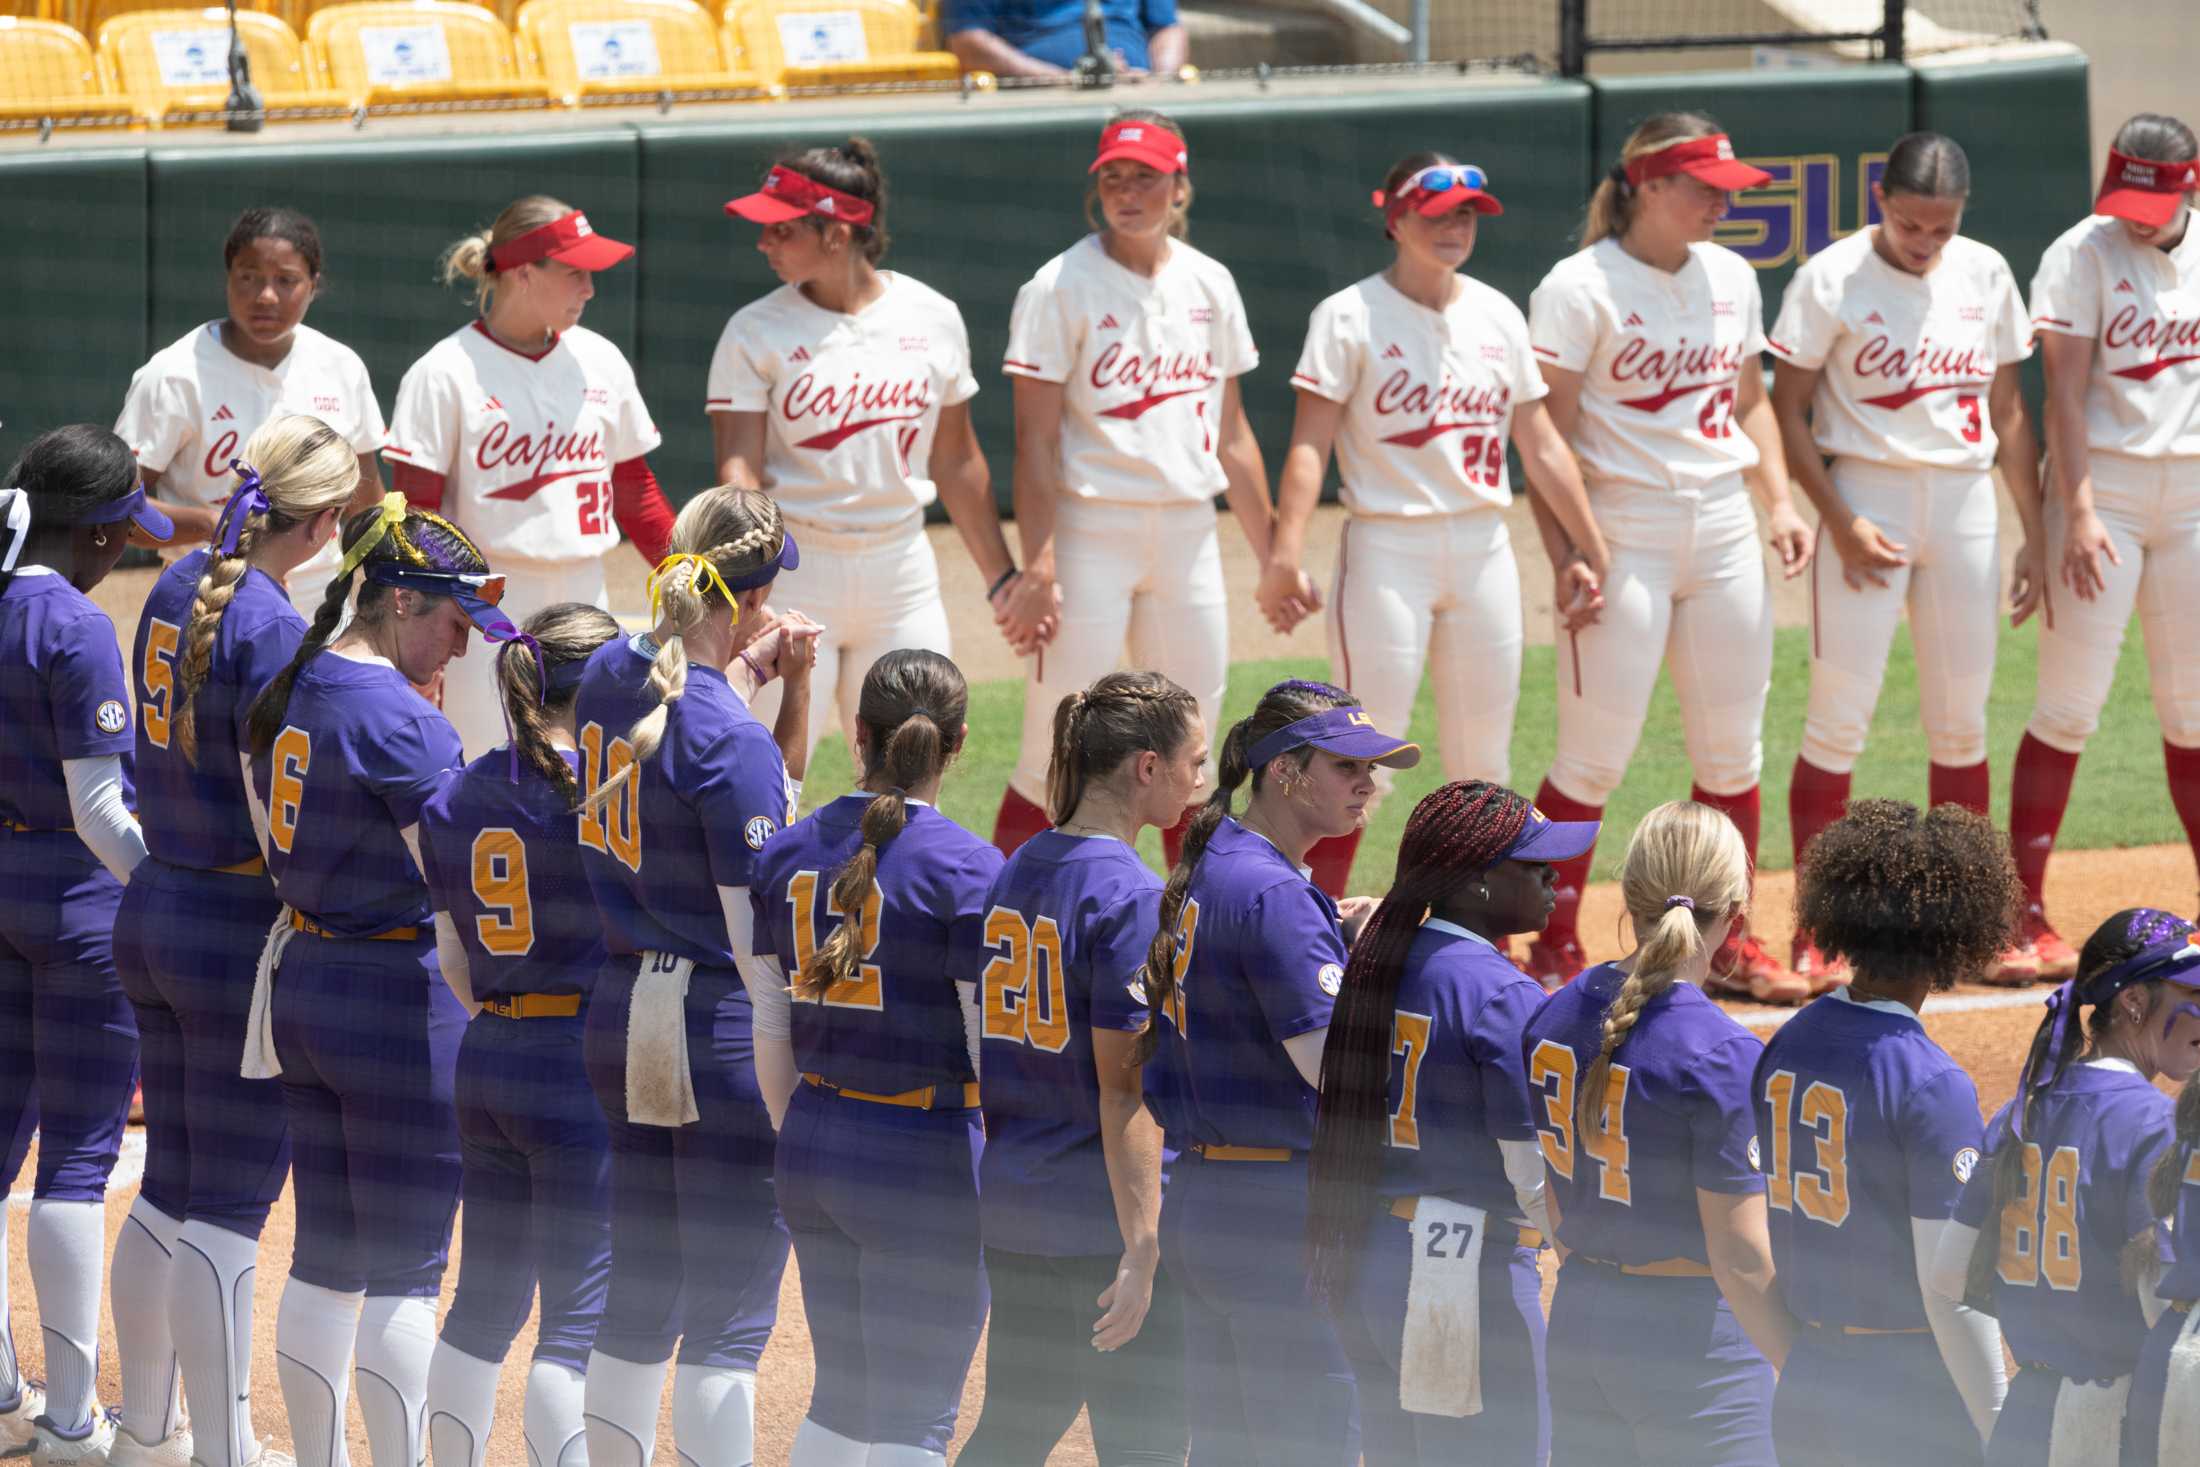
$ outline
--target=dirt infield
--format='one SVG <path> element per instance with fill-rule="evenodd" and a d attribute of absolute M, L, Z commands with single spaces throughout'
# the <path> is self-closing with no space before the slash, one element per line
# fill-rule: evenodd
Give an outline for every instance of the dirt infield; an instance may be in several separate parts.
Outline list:
<path fill-rule="evenodd" d="M 2189 913 L 2196 885 L 2191 857 L 2182 846 L 2119 850 L 2069 853 L 2058 858 L 2049 885 L 2050 904 L 2074 942 L 2115 909 L 2143 902 Z M 2035 990 L 2006 1006 L 1927 1015 L 1927 1028 L 1972 1072 L 1988 1110 L 2006 1101 L 2045 990 Z M 795 1273 L 790 1266 L 778 1327 L 760 1373 L 756 1461 L 771 1467 L 784 1461 L 808 1400 L 812 1375 L 810 1349 Z M 272 1348 L 276 1309 L 296 1223 L 287 1192 L 268 1224 L 256 1292 L 255 1411 L 258 1430 L 277 1446 L 288 1449 L 288 1431 L 275 1379 Z M 22 1244 L 29 1166 L 10 1205 L 8 1276 L 21 1363 L 29 1376 L 43 1376 L 42 1349 Z M 532 1324 L 506 1363 L 490 1460 L 497 1467 L 527 1467 L 520 1435 L 521 1403 Z M 1599 885 L 1587 896 L 1582 931 L 1594 958 L 1619 953 L 1617 889 Z M 1757 894 L 1759 930 L 1784 942 L 1791 928 L 1792 879 L 1781 873 L 1766 877 Z M 137 1193 L 137 1172 L 127 1158 L 108 1200 L 109 1246 Z M 119 1380 L 110 1325 L 102 1325 L 101 1396 L 110 1403 L 119 1397 Z M 1050 1459 L 1057 1464 L 1090 1464 L 1095 1456 L 1081 1426 Z M 983 1348 L 965 1391 L 962 1427 L 965 1434 L 976 1419 L 983 1376 Z M 1770 1027 L 1780 1013 L 1745 1004 L 1730 1006 L 1746 1021 Z M 658 1461 L 675 1463 L 667 1413 L 662 1420 Z M 1957 996 L 1994 1001 L 2005 991 L 1963 984 Z M 351 1451 L 365 1463 L 366 1443 L 354 1406 Z M 455 1246 L 453 1267 L 445 1278 L 445 1304 L 457 1277 Z M 462 1210 L 457 1245 L 465 1242 Z"/>

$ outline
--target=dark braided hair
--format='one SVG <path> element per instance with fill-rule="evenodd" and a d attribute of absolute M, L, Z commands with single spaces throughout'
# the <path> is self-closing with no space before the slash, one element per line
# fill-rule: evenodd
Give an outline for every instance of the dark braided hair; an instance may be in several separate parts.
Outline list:
<path fill-rule="evenodd" d="M 1474 781 L 1445 784 L 1422 799 L 1406 821 L 1392 886 L 1351 951 L 1323 1050 L 1319 1109 L 1310 1166 L 1307 1238 L 1313 1287 L 1321 1300 L 1340 1298 L 1388 1142 L 1390 1060 L 1394 1049 L 1396 996 L 1414 938 L 1434 907 L 1502 859 L 1527 825 L 1532 807 L 1528 799 L 1498 785 Z"/>
<path fill-rule="evenodd" d="M 1215 790 L 1192 817 L 1178 863 L 1165 885 L 1160 904 L 1157 932 L 1149 950 L 1144 979 L 1151 1011 L 1161 1013 L 1176 994 L 1180 952 L 1179 929 L 1193 875 L 1217 826 L 1231 812 L 1236 789 L 1250 779 L 1253 791 L 1259 791 L 1264 770 L 1249 768 L 1249 752 L 1268 736 L 1306 717 L 1334 708 L 1360 706 L 1359 698 L 1328 683 L 1294 679 L 1274 685 L 1264 694 L 1250 715 L 1231 726 L 1221 744 Z M 1140 1064 L 1152 1056 L 1158 1035 L 1151 1022 L 1139 1037 L 1135 1057 Z M 1283 756 L 1303 771 L 1312 760 L 1312 747 L 1305 745 Z"/>
<path fill-rule="evenodd" d="M 513 639 L 496 650 L 496 672 L 499 690 L 511 729 L 514 751 L 555 788 L 568 807 L 577 809 L 584 794 L 573 769 L 550 738 L 550 716 L 569 710 L 577 700 L 578 684 L 545 692 L 540 687 L 541 668 L 525 643 Z M 521 629 L 540 645 L 543 662 L 552 672 L 575 663 L 584 663 L 598 648 L 621 634 L 617 618 L 590 604 L 569 602 L 552 605 L 529 617 Z"/>
<path fill-rule="evenodd" d="M 1148 750 L 1168 757 L 1198 726 L 1199 707 L 1192 694 L 1159 672 L 1119 671 L 1105 674 L 1088 688 L 1065 696 L 1056 706 L 1048 775 L 1048 817 L 1057 827 L 1073 819 L 1090 782 L 1106 779 L 1134 755 Z"/>

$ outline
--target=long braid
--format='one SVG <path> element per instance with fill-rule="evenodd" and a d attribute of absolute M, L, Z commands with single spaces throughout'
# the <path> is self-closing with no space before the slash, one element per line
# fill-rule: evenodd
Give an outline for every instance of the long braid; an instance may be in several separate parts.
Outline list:
<path fill-rule="evenodd" d="M 1439 902 L 1500 860 L 1526 826 L 1532 806 L 1526 799 L 1497 785 L 1479 781 L 1448 783 L 1422 799 L 1410 815 L 1402 837 L 1393 884 L 1352 948 L 1323 1050 L 1319 1110 L 1310 1162 L 1307 1242 L 1317 1298 L 1340 1298 L 1388 1142 L 1390 1060 L 1394 1050 L 1397 993 L 1416 934 Z"/>
<path fill-rule="evenodd" d="M 210 548 L 208 561 L 198 580 L 183 635 L 184 651 L 178 667 L 170 717 L 171 740 L 193 768 L 197 766 L 196 697 L 209 677 L 220 624 L 249 568 L 247 558 L 256 546 L 269 519 L 265 511 L 249 516 L 238 536 L 236 554 L 223 557 L 218 547 Z"/>
<path fill-rule="evenodd" d="M 1197 699 L 1179 685 L 1157 672 L 1122 671 L 1105 674 L 1086 689 L 1066 695 L 1056 707 L 1047 784 L 1048 817 L 1057 827 L 1073 819 L 1091 782 L 1111 775 L 1132 755 L 1147 751 L 1171 756 L 1199 722 Z"/>

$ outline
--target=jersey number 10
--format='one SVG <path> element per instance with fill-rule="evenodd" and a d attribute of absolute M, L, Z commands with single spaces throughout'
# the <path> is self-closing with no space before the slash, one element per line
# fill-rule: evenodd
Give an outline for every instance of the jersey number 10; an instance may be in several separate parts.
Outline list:
<path fill-rule="evenodd" d="M 581 785 L 590 801 L 604 783 L 618 781 L 618 793 L 604 805 L 592 809 L 584 807 L 578 817 L 578 840 L 581 847 L 610 855 L 638 875 L 641 862 L 639 831 L 639 781 L 632 747 L 624 737 L 610 739 L 607 748 L 603 726 L 590 720 L 581 731 L 579 740 L 582 757 Z"/>

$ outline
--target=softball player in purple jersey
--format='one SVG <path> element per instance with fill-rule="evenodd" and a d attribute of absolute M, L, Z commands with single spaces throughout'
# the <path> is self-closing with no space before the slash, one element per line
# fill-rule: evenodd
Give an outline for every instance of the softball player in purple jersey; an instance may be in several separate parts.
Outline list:
<path fill-rule="evenodd" d="M 1373 795 L 1376 764 L 1408 769 L 1419 761 L 1418 747 L 1377 731 L 1352 695 L 1325 683 L 1290 681 L 1273 686 L 1223 740 L 1216 792 L 1198 809 L 1162 899 L 1144 985 L 1163 1021 L 1149 1026 L 1140 1047 L 1151 1055 L 1144 1079 L 1169 1143 L 1179 1150 L 1161 1214 L 1162 1258 L 1183 1293 L 1193 1463 L 1342 1464 L 1357 1461 L 1360 1448 L 1352 1373 L 1327 1312 L 1313 1299 L 1300 1248 L 1306 1217 L 1306 1155 L 1313 1142 L 1321 1053 L 1347 957 L 1337 906 L 1308 879 L 1304 856 L 1317 841 L 1352 832 Z M 1243 820 L 1231 816 L 1233 796 L 1250 779 L 1252 792 Z"/>
<path fill-rule="evenodd" d="M 1083 1406 L 1088 1409 L 1096 1452 L 1104 1464 L 1183 1463 L 1187 1446 L 1181 1299 L 1158 1257 L 1163 1138 L 1144 1105 L 1134 1047 L 1149 1018 L 1140 977 L 1157 929 L 1161 884 L 1134 849 L 1141 830 L 1174 826 L 1203 781 L 1207 739 L 1195 696 L 1156 672 L 1115 672 L 1057 704 L 1048 777 L 1048 829 L 1018 847 L 985 902 L 984 946 L 966 965 L 983 986 L 985 1020 L 981 1084 L 987 1136 L 978 1194 L 992 1304 L 983 1412 L 958 1467 L 1023 1467 L 1046 1459 Z"/>
<path fill-rule="evenodd" d="M 356 1351 L 358 1392 L 372 1457 L 382 1467 L 413 1467 L 421 1458 L 423 1409 L 437 1303 L 461 1172 L 451 1079 L 465 1016 L 439 975 L 418 851 L 420 809 L 463 763 L 459 740 L 445 718 L 414 691 L 465 652 L 477 617 L 486 629 L 506 624 L 490 605 L 503 589 L 461 530 L 393 495 L 346 521 L 340 567 L 294 658 L 256 698 L 248 715 L 254 817 L 285 913 L 268 933 L 247 1021 L 243 1074 L 280 1077 L 292 1141 L 297 1240 L 277 1322 L 277 1367 L 300 1467 L 330 1467 L 345 1460 L 346 1377 Z M 349 624 L 336 627 L 362 576 Z"/>
<path fill-rule="evenodd" d="M 0 1133 L 8 1145 L 0 1186 L 11 1188 L 36 1124 L 41 1141 L 26 1249 L 44 1336 L 48 1375 L 45 1398 L 19 1375 L 0 1291 L 0 1443 L 59 1461 L 104 1459 L 116 1430 L 95 1400 L 105 1191 L 119 1148 L 138 1060 L 134 1019 L 115 972 L 110 937 L 123 886 L 146 853 L 132 813 L 130 694 L 111 621 L 88 597 L 121 556 L 132 527 L 163 543 L 174 528 L 146 499 L 126 443 L 103 428 L 72 424 L 33 440 L 0 490 L 0 713 L 11 736 L 0 747 Z"/>
<path fill-rule="evenodd" d="M 1747 905 L 1750 869 L 1742 838 L 1723 812 L 1696 802 L 1672 802 L 1652 810 L 1633 833 L 1623 867 L 1622 894 L 1639 945 L 1625 960 L 1595 966 L 1558 990 L 1528 1024 L 1523 1039 L 1529 1089 L 1548 1172 L 1562 1266 L 1552 1306 L 1547 1349 L 1554 1463 L 1669 1464 L 1680 1467 L 1771 1467 L 1772 1366 L 1784 1358 L 1792 1325 L 1773 1286 L 1763 1178 L 1759 1174 L 1749 1084 L 1762 1044 L 1700 991 L 1714 954 Z"/>
<path fill-rule="evenodd" d="M 541 1467 L 572 1467 L 583 1459 L 582 1374 L 604 1300 L 609 1268 L 609 1140 L 602 1112 L 589 1092 L 582 1054 L 582 1008 L 605 955 L 602 932 L 581 862 L 574 811 L 581 800 L 574 702 L 588 657 L 620 633 L 614 617 L 586 604 L 561 602 L 504 634 L 495 670 L 510 729 L 508 746 L 477 758 L 422 807 L 421 842 L 442 977 L 471 1018 L 460 1046 L 454 1083 L 465 1203 L 459 1282 L 429 1369 L 426 1431 L 438 1467 L 481 1467 L 486 1460 L 501 1364 L 541 1291 L 542 1307 L 523 1411 L 529 1461 Z"/>
<path fill-rule="evenodd" d="M 2128 1403 L 2123 1446 L 2123 1467 L 2173 1467 L 2200 1459 L 2200 1348 L 2194 1342 L 2200 1335 L 2200 1189 L 2200 1078 L 2191 1078 L 2182 1087 L 2175 1111 L 2175 1138 L 2149 1175 L 2148 1196 L 2149 1211 L 2171 1223 L 2167 1236 L 2157 1233 L 2164 1270 L 2153 1291 L 2164 1307 L 2147 1334 L 2134 1375 Z"/>
<path fill-rule="evenodd" d="M 1842 1467 L 1855 1461 L 1978 1463 L 2004 1388 L 2000 1333 L 1995 1321 L 1927 1288 L 1938 1241 L 1979 1158 L 1981 1131 L 1976 1086 L 1918 1021 L 1926 995 L 1993 964 L 2008 941 L 2020 890 L 2005 839 L 1987 819 L 1947 803 L 1926 814 L 1903 802 L 1857 801 L 1812 843 L 1797 902 L 1802 926 L 1851 969 L 1851 986 L 1815 1001 L 1768 1039 L 1753 1081 L 1760 1163 L 1766 1175 L 1773 1250 L 1781 1296 L 1799 1324 L 1774 1400 L 1774 1435 L 1782 1467 Z"/>
<path fill-rule="evenodd" d="M 750 885 L 757 956 L 782 990 L 792 974 L 791 1065 L 803 1075 L 788 1104 L 776 1152 L 778 1200 L 796 1255 L 815 1364 L 815 1388 L 790 1458 L 793 1467 L 942 1464 L 987 1306 L 978 1235 L 978 1157 L 983 1145 L 974 1062 L 975 989 L 958 968 L 957 953 L 976 947 L 1000 852 L 937 812 L 939 784 L 966 737 L 967 683 L 952 661 L 931 650 L 897 649 L 880 656 L 862 679 L 853 729 L 863 788 L 833 800 L 765 844 Z M 786 1046 L 760 1033 L 757 1044 Z"/>
<path fill-rule="evenodd" d="M 143 1187 L 114 1248 L 113 1299 L 123 1391 L 114 1460 L 162 1443 L 178 1465 L 195 1457 L 205 1467 L 243 1467 L 259 1454 L 249 1411 L 253 1296 L 260 1231 L 290 1172 L 290 1141 L 278 1081 L 240 1075 L 255 954 L 282 906 L 269 877 L 245 798 L 246 719 L 251 700 L 292 660 L 306 627 L 284 590 L 284 577 L 328 546 L 359 481 L 356 451 L 339 433 L 311 415 L 276 414 L 245 443 L 211 544 L 168 566 L 145 601 L 130 659 L 140 699 L 135 758 L 140 817 L 150 858 L 133 876 L 116 917 L 115 962 L 138 1020 L 147 1145 Z M 195 1429 L 183 1427 L 176 1390 L 179 1369 Z"/>
<path fill-rule="evenodd" d="M 2152 1084 L 2158 1075 L 2179 1084 L 2200 1069 L 2200 949 L 2192 946 L 2192 925 L 2161 911 L 2136 908 L 2113 915 L 2084 943 L 2077 975 L 2054 993 L 2018 1079 L 2017 1096 L 1986 1125 L 1987 1164 L 1974 1172 L 1936 1254 L 1933 1285 L 1948 1297 L 1989 1298 L 2018 1367 L 1987 1447 L 1988 1467 L 2115 1467 L 2134 1368 L 2158 1303 L 2150 1280 L 2126 1267 L 2138 1243 L 2151 1255 L 2154 1216 L 2147 1199 L 2149 1175 L 2173 1137 L 2173 1102 Z M 2081 1026 L 2078 1009 L 2093 1009 Z"/>
<path fill-rule="evenodd" d="M 764 630 L 763 599 L 780 570 L 798 564 L 797 548 L 767 495 L 722 487 L 692 499 L 674 523 L 671 552 L 651 576 L 654 633 L 611 642 L 590 658 L 577 703 L 584 785 L 592 792 L 579 825 L 584 864 L 604 927 L 609 957 L 590 998 L 583 1050 L 591 1086 L 608 1119 L 613 1157 L 612 1270 L 607 1301 L 586 1373 L 587 1453 L 596 1467 L 645 1467 L 653 1455 L 664 1377 L 675 1343 L 681 1352 L 672 1405 L 677 1449 L 690 1467 L 746 1467 L 753 1449 L 755 1367 L 772 1330 L 789 1241 L 773 1200 L 774 1125 L 796 1080 L 783 1045 L 752 1045 L 752 998 L 759 1038 L 785 1038 L 784 996 L 754 963 L 749 888 L 758 851 L 786 822 L 792 803 L 780 752 L 745 700 L 781 661 L 790 675 L 782 710 L 804 727 L 812 640 Z"/>
<path fill-rule="evenodd" d="M 1537 1256 L 1547 1230 L 1545 1179 L 1522 1062 L 1521 1033 L 1545 994 L 1500 948 L 1512 933 L 1539 931 L 1556 901 L 1554 865 L 1594 846 L 1594 824 L 1553 824 L 1510 790 L 1478 781 L 1446 784 L 1423 799 L 1405 824 L 1395 880 L 1353 951 L 1324 1050 L 1320 1111 L 1312 1159 L 1309 1239 L 1316 1289 L 1328 1302 L 1357 1377 L 1365 1459 L 1371 1464 L 1501 1463 L 1537 1467 L 1548 1457 L 1550 1405 L 1544 1382 L 1545 1334 Z"/>

